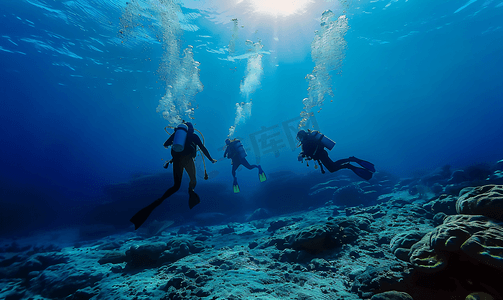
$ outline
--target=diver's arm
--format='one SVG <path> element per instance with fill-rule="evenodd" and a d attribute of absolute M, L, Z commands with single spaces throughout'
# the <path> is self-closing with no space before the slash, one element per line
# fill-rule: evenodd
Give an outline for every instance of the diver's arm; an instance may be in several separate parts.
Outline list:
<path fill-rule="evenodd" d="M 203 153 L 208 159 L 214 163 L 217 161 L 213 159 L 209 153 L 207 149 L 202 143 L 199 137 L 200 136 L 195 135 L 195 141 L 196 145 L 200 148 Z"/>
<path fill-rule="evenodd" d="M 304 142 L 301 146 L 301 150 L 302 150 L 299 155 L 303 157 L 307 156 L 306 155 L 305 153 L 306 153 L 307 146 Z"/>
<path fill-rule="evenodd" d="M 304 144 L 301 144 L 301 150 L 303 150 L 299 153 L 298 157 L 298 161 L 303 162 L 304 156 L 305 158 L 304 149 Z"/>
<path fill-rule="evenodd" d="M 229 148 L 228 146 L 227 146 L 223 156 L 225 158 L 227 157 L 229 150 L 228 152 Z"/>
<path fill-rule="evenodd" d="M 174 134 L 172 134 L 166 141 L 164 144 L 164 147 L 167 148 L 173 144 L 174 136 Z"/>
<path fill-rule="evenodd" d="M 302 152 L 299 154 L 304 158 L 311 159 L 314 154 L 316 150 L 316 145 L 311 142 L 306 142 L 302 144 Z"/>

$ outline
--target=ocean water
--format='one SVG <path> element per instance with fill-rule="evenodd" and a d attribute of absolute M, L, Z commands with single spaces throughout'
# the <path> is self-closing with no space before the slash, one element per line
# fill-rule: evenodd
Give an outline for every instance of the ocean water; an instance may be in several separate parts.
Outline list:
<path fill-rule="evenodd" d="M 0 175 L 0 234 L 9 236 L 69 227 L 109 225 L 119 230 L 132 230 L 129 218 L 139 209 L 159 197 L 171 184 L 171 168 L 162 169 L 171 152 L 162 146 L 169 136 L 163 128 L 176 125 L 182 120 L 191 120 L 204 136 L 205 145 L 217 163 L 204 162 L 210 179 L 204 181 L 204 163 L 197 157 L 198 194 L 203 202 L 190 212 L 186 206 L 188 178 L 184 176 L 182 187 L 152 218 L 190 221 L 195 214 L 248 212 L 275 202 L 278 207 L 291 200 L 299 183 L 313 184 L 324 180 L 319 171 L 298 162 L 296 157 L 300 151 L 294 138 L 300 125 L 319 130 L 337 143 L 329 155 L 333 160 L 353 156 L 371 161 L 379 172 L 385 172 L 402 178 L 427 173 L 445 165 L 458 168 L 502 160 L 503 140 L 503 2 L 499 0 L 413 1 L 272 1 L 249 0 L 235 1 L 87 0 L 65 1 L 33 0 L 2 0 L 0 4 L 0 125 L 1 130 Z M 241 193 L 233 195 L 230 161 L 222 158 L 224 141 L 229 136 L 241 138 L 251 163 L 260 163 L 271 181 L 288 171 L 301 178 L 290 185 L 259 184 L 256 170 L 238 170 Z M 344 170 L 340 174 L 355 176 L 350 171 Z"/>

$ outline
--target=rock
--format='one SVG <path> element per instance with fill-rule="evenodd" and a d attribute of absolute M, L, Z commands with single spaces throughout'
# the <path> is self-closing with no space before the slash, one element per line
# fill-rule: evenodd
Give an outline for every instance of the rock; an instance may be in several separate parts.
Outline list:
<path fill-rule="evenodd" d="M 225 234 L 234 233 L 235 231 L 235 229 L 229 225 L 226 225 L 228 226 L 224 228 L 219 230 L 219 233 L 223 235 Z"/>
<path fill-rule="evenodd" d="M 277 220 L 279 221 L 275 221 L 271 222 L 269 227 L 266 231 L 273 232 L 285 226 L 291 225 L 293 222 L 290 220 L 284 221 L 286 220 Z"/>
<path fill-rule="evenodd" d="M 486 185 L 484 186 L 478 187 L 460 197 L 459 198 L 456 203 L 456 210 L 458 214 L 483 215 L 495 219 L 499 221 L 503 221 L 503 185 Z"/>
<path fill-rule="evenodd" d="M 194 290 L 194 294 L 198 297 L 202 298 L 210 296 L 210 292 L 202 289 L 203 288 L 196 288 L 198 289 Z"/>
<path fill-rule="evenodd" d="M 3 270 L 3 272 L 0 271 L 0 277 L 7 277 L 24 278 L 32 272 L 38 271 L 42 271 L 50 266 L 68 262 L 68 257 L 65 255 L 58 252 L 49 252 L 47 253 L 37 253 L 29 257 L 28 258 L 24 257 L 25 260 L 13 264 Z"/>
<path fill-rule="evenodd" d="M 353 250 L 349 253 L 350 257 L 358 258 L 362 256 L 357 252 L 358 251 Z"/>
<path fill-rule="evenodd" d="M 500 160 L 497 162 L 496 163 L 493 168 L 495 171 L 500 170 L 498 171 L 503 171 L 503 159 L 501 160 Z"/>
<path fill-rule="evenodd" d="M 433 218 L 433 222 L 435 226 L 441 225 L 444 221 L 447 216 L 445 213 L 441 212 L 440 212 L 436 214 L 435 215 Z"/>
<path fill-rule="evenodd" d="M 207 247 L 203 243 L 199 241 L 195 241 L 189 245 L 190 252 L 194 254 L 194 253 L 198 253 L 205 249 Z"/>
<path fill-rule="evenodd" d="M 209 237 L 205 236 L 198 236 L 194 239 L 197 241 L 201 241 L 202 242 L 206 241 Z"/>
<path fill-rule="evenodd" d="M 115 265 L 111 267 L 110 270 L 113 273 L 120 273 L 124 270 L 123 269 L 121 266 Z"/>
<path fill-rule="evenodd" d="M 345 208 L 345 212 L 346 216 L 359 215 L 369 213 L 367 214 L 371 214 L 372 218 L 378 218 L 384 216 L 385 214 L 381 209 L 379 205 L 375 205 L 377 206 L 363 207 L 347 207 Z M 338 214 L 337 208 L 335 211 L 334 209 L 334 215 Z"/>
<path fill-rule="evenodd" d="M 445 185 L 444 192 L 446 194 L 452 195 L 456 196 L 460 194 L 464 189 L 469 188 L 473 185 L 470 181 L 466 181 L 461 183 L 455 184 L 450 184 L 446 186 Z"/>
<path fill-rule="evenodd" d="M 195 230 L 194 226 L 183 226 L 178 230 L 177 234 L 182 235 L 182 234 L 186 234 L 194 230 Z"/>
<path fill-rule="evenodd" d="M 311 268 L 311 270 L 324 271 L 328 271 L 334 269 L 334 268 L 329 262 L 324 259 L 319 258 L 316 258 L 312 259 L 309 265 Z"/>
<path fill-rule="evenodd" d="M 175 223 L 175 222 L 171 220 L 167 221 L 162 221 L 154 220 L 151 222 L 149 222 L 143 226 L 140 230 L 140 232 L 149 237 L 156 236 L 160 235 Z"/>
<path fill-rule="evenodd" d="M 412 186 L 408 191 L 410 195 L 414 196 L 418 195 L 421 199 L 422 198 L 430 191 L 431 191 L 431 187 L 429 187 L 423 184 L 417 184 L 419 185 Z M 436 182 L 435 184 L 437 184 Z"/>
<path fill-rule="evenodd" d="M 294 262 L 296 261 L 298 256 L 298 252 L 294 250 L 288 248 L 281 251 L 278 257 L 278 260 L 281 262 Z"/>
<path fill-rule="evenodd" d="M 304 250 L 311 254 L 316 254 L 346 244 L 354 242 L 359 237 L 360 228 L 365 228 L 369 226 L 370 222 L 368 219 L 359 217 L 348 217 L 346 218 L 337 218 L 330 221 L 325 224 L 313 225 L 302 229 L 296 233 L 293 234 L 286 237 L 286 247 L 298 250 Z"/>
<path fill-rule="evenodd" d="M 491 168 L 489 165 L 485 164 L 478 164 L 476 165 L 470 166 L 464 169 L 465 172 L 469 179 L 469 181 L 482 181 L 487 179 L 492 172 L 491 173 Z"/>
<path fill-rule="evenodd" d="M 121 244 L 117 241 L 113 241 L 115 242 L 108 242 L 103 244 L 98 247 L 99 250 L 115 250 L 120 248 L 121 246 Z"/>
<path fill-rule="evenodd" d="M 287 240 L 290 248 L 297 250 L 304 250 L 312 254 L 316 254 L 332 248 L 334 248 L 340 245 L 339 243 L 333 235 L 334 232 L 332 227 L 325 225 L 314 225 L 309 227 L 308 227 L 298 233 L 294 235 L 289 236 Z"/>
<path fill-rule="evenodd" d="M 107 252 L 98 262 L 100 265 L 109 263 L 114 264 L 119 264 L 127 261 L 128 258 L 127 257 L 125 253 L 118 251 L 114 251 L 110 252 Z"/>
<path fill-rule="evenodd" d="M 170 287 L 172 287 L 178 290 L 188 286 L 188 282 L 184 277 L 182 274 L 178 274 L 168 280 L 167 284 L 162 288 L 161 289 L 165 291 L 168 291 Z"/>
<path fill-rule="evenodd" d="M 460 252 L 473 260 L 499 270 L 503 270 L 503 223 L 494 220 L 483 216 L 456 215 L 446 217 L 444 223 L 431 232 L 427 234 L 418 242 L 412 246 L 410 253 L 410 262 L 417 268 L 424 272 L 432 273 L 437 272 L 445 268 L 449 262 L 451 255 L 460 255 Z"/>
<path fill-rule="evenodd" d="M 26 290 L 22 280 L 21 279 L 17 279 L 6 282 L 8 281 L 1 280 L 0 283 L 0 299 L 11 300 L 20 300 L 25 298 Z"/>
<path fill-rule="evenodd" d="M 464 170 L 457 170 L 452 173 L 451 177 L 447 182 L 450 184 L 458 184 L 469 180 L 469 178 L 467 174 L 466 174 Z"/>
<path fill-rule="evenodd" d="M 103 279 L 104 274 L 94 271 L 89 268 L 80 268 L 68 267 L 62 268 L 61 265 L 56 265 L 49 267 L 40 273 L 40 275 L 30 280 L 31 289 L 43 296 L 52 299 L 65 298 L 75 293 L 80 289 L 84 289 L 88 287 L 92 287 L 95 283 Z"/>
<path fill-rule="evenodd" d="M 496 171 L 492 174 L 489 176 L 488 183 L 502 185 L 503 183 L 503 171 L 497 170 L 499 171 Z"/>
<path fill-rule="evenodd" d="M 95 296 L 99 294 L 99 291 L 89 287 L 85 287 L 87 288 L 80 289 L 76 291 L 70 299 L 71 300 L 88 300 Z"/>
<path fill-rule="evenodd" d="M 198 253 L 202 251 L 206 246 L 200 241 L 195 241 L 193 242 L 187 239 L 175 239 L 167 244 L 166 251 L 164 251 L 159 259 L 159 263 L 174 262 L 178 260 L 191 254 Z"/>
<path fill-rule="evenodd" d="M 268 218 L 270 217 L 270 213 L 265 209 L 261 208 L 257 208 L 250 216 L 248 216 L 246 220 L 249 221 Z"/>
<path fill-rule="evenodd" d="M 443 186 L 441 184 L 437 183 L 436 183 L 431 187 L 431 191 L 435 194 L 437 195 L 443 192 Z"/>
<path fill-rule="evenodd" d="M 368 204 L 368 199 L 365 194 L 364 190 L 360 188 L 357 184 L 352 184 L 340 188 L 335 191 L 333 195 L 333 202 L 337 205 L 353 206 L 357 206 L 361 204 Z"/>
<path fill-rule="evenodd" d="M 16 242 L 12 242 L 12 243 L 4 245 L 5 246 L 0 247 L 0 253 L 19 253 L 27 251 L 31 249 L 33 247 L 29 245 L 23 246 L 21 246 L 17 243 Z"/>
<path fill-rule="evenodd" d="M 129 250 L 126 251 L 126 255 L 128 260 L 128 266 L 135 268 L 139 268 L 152 267 L 156 265 L 161 255 L 167 247 L 166 243 L 160 242 L 145 244 L 131 246 Z"/>
<path fill-rule="evenodd" d="M 412 246 L 420 240 L 425 234 L 424 232 L 410 231 L 399 233 L 393 237 L 390 243 L 390 248 L 392 253 L 400 260 L 408 262 L 409 260 L 409 253 Z"/>
<path fill-rule="evenodd" d="M 475 190 L 478 187 L 471 186 L 467 186 L 469 187 L 466 187 L 462 189 L 458 192 L 458 197 L 460 197 Z"/>
<path fill-rule="evenodd" d="M 440 212 L 444 213 L 448 215 L 454 215 L 457 213 L 456 210 L 456 205 L 457 197 L 455 197 L 451 195 L 444 194 L 438 197 L 438 199 L 431 201 L 423 206 L 425 209 L 430 211 L 434 214 L 436 214 Z"/>
<path fill-rule="evenodd" d="M 192 269 L 188 270 L 183 274 L 189 278 L 190 278 L 194 279 L 198 277 L 199 275 L 196 270 Z"/>
<path fill-rule="evenodd" d="M 371 300 L 413 300 L 413 298 L 408 294 L 404 292 L 394 291 L 389 291 L 381 293 L 372 296 Z"/>
<path fill-rule="evenodd" d="M 446 165 L 442 167 L 437 169 L 433 172 L 432 173 L 421 178 L 421 182 L 425 185 L 429 187 L 433 186 L 436 183 L 441 183 L 449 179 L 451 175 L 450 166 Z"/>
<path fill-rule="evenodd" d="M 0 263 L 0 268 L 8 267 L 9 266 L 17 262 L 19 262 L 26 258 L 24 256 L 19 254 L 16 254 L 8 258 L 4 257 L 1 258 Z"/>
<path fill-rule="evenodd" d="M 387 265 L 380 267 L 376 267 L 371 265 L 367 266 L 365 270 L 357 275 L 351 288 L 351 292 L 356 292 L 363 298 L 369 298 L 377 291 L 385 291 L 388 289 L 392 289 L 397 283 L 402 281 L 410 276 L 410 271 L 403 262 L 388 262 Z"/>

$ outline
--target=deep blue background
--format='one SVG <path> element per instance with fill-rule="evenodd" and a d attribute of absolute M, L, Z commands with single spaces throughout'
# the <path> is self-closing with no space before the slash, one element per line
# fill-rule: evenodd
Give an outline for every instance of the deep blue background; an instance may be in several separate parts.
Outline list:
<path fill-rule="evenodd" d="M 153 200 L 171 185 L 170 171 L 162 169 L 163 162 L 171 156 L 161 145 L 168 136 L 163 129 L 167 124 L 155 110 L 166 87 L 157 74 L 163 51 L 162 44 L 133 32 L 123 45 L 117 35 L 126 1 L 73 1 L 74 4 L 33 1 L 3 1 L 0 5 L 0 98 L 0 128 L 2 145 L 0 152 L 0 233 L 4 235 L 69 225 L 103 223 L 115 212 L 115 226 L 124 218 L 124 227 L 129 225 L 126 216 Z M 315 115 L 320 130 L 338 143 L 330 155 L 335 159 L 354 155 L 374 162 L 377 169 L 402 176 L 429 171 L 446 164 L 458 167 L 502 160 L 503 95 L 503 1 L 478 1 L 457 12 L 467 1 L 458 1 L 412 1 L 352 3 L 347 10 L 350 28 L 346 36 L 347 48 L 340 74 L 332 74 L 333 102 L 326 101 L 321 112 Z M 186 31 L 180 37 L 182 48 L 193 44 L 195 60 L 200 62 L 200 77 L 205 89 L 196 96 L 195 125 L 203 132 L 207 147 L 215 158 L 221 159 L 223 143 L 234 120 L 236 102 L 245 101 L 238 88 L 245 75 L 247 58 L 227 61 L 227 51 L 209 52 L 227 47 L 231 36 L 232 23 L 227 15 L 238 18 L 241 26 L 235 55 L 246 54 L 245 40 L 260 41 L 264 44 L 262 85 L 250 96 L 253 100 L 252 116 L 235 132 L 251 148 L 250 134 L 297 117 L 302 109 L 302 99 L 307 97 L 307 83 L 304 78 L 314 68 L 309 47 L 324 9 L 331 9 L 340 16 L 342 9 L 339 3 L 316 1 L 304 15 L 275 18 L 250 14 L 240 8 L 217 15 L 204 10 L 194 10 L 195 1 L 181 6 L 184 13 L 200 12 L 200 16 L 185 21 L 199 27 L 198 31 Z M 242 193 L 234 196 L 231 189 L 230 161 L 223 160 L 207 166 L 212 180 L 203 181 L 200 169 L 198 192 L 212 205 L 202 206 L 199 212 L 210 210 L 232 213 L 239 209 L 252 210 L 257 207 L 253 191 L 262 187 L 257 184 L 256 172 L 238 172 Z M 260 154 L 260 162 L 268 173 L 291 171 L 301 176 L 313 170 L 298 162 L 280 126 L 278 131 L 286 146 L 278 154 Z M 173 198 L 171 208 L 159 213 L 158 218 L 174 218 L 186 212 L 186 179 L 180 193 Z M 157 23 L 140 19 L 147 32 L 158 32 Z M 142 185 L 128 182 L 143 175 L 151 175 L 153 179 Z M 125 193 L 139 198 L 120 201 Z M 122 193 L 118 193 L 112 185 L 121 184 Z M 250 163 L 256 154 L 249 148 Z M 100 206 L 100 213 L 87 214 Z M 155 18 L 155 9 L 145 8 Z"/>

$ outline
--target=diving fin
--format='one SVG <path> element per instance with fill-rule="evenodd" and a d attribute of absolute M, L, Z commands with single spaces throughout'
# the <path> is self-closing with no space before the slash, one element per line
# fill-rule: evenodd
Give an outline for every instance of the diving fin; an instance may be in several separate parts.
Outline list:
<path fill-rule="evenodd" d="M 350 156 L 350 161 L 352 161 L 359 164 L 359 165 L 373 173 L 375 172 L 375 169 L 374 164 L 371 163 L 367 161 L 359 159 L 353 156 L 351 158 Z"/>
<path fill-rule="evenodd" d="M 130 220 L 135 226 L 135 230 L 137 230 L 144 223 L 155 208 L 160 205 L 163 201 L 158 199 L 149 205 L 145 207 L 136 213 Z"/>
<path fill-rule="evenodd" d="M 233 189 L 234 193 L 239 193 L 240 191 L 239 186 L 237 182 L 237 179 L 234 179 L 233 185 Z"/>
<path fill-rule="evenodd" d="M 193 190 L 189 189 L 189 208 L 191 209 L 196 206 L 196 205 L 200 203 L 200 198 Z"/>
<path fill-rule="evenodd" d="M 264 171 L 263 171 L 261 167 L 259 167 L 259 178 L 260 182 L 263 182 L 267 180 L 267 178 Z"/>
<path fill-rule="evenodd" d="M 370 180 L 372 178 L 373 174 L 370 170 L 363 168 L 357 167 L 350 165 L 348 166 L 350 166 L 349 169 L 350 169 L 357 175 L 362 178 L 366 180 Z"/>

